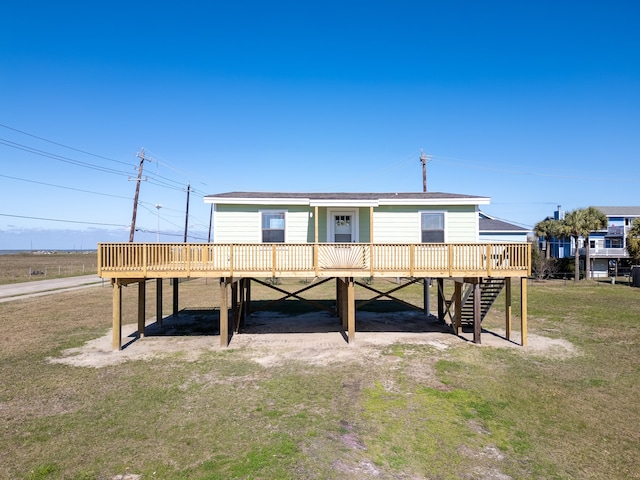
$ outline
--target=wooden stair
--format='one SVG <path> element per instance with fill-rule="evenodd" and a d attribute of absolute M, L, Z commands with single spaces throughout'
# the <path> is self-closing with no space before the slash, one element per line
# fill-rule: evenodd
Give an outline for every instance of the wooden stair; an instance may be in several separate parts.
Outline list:
<path fill-rule="evenodd" d="M 504 278 L 484 278 L 480 284 L 481 304 L 481 321 L 483 320 L 504 287 L 505 283 Z M 468 324 L 473 325 L 473 315 L 474 293 L 473 285 L 471 285 L 464 294 L 463 299 L 463 305 L 461 311 L 461 318 L 462 324 Z"/>

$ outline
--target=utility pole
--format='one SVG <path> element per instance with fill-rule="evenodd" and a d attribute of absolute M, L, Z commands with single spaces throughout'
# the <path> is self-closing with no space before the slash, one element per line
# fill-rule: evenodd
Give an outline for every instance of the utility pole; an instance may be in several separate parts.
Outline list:
<path fill-rule="evenodd" d="M 190 187 L 190 182 L 187 187 L 187 198 L 186 207 L 185 224 L 184 239 L 184 243 L 188 242 L 187 241 L 188 221 L 189 211 L 189 207 Z"/>
<path fill-rule="evenodd" d="M 427 178 L 426 165 L 431 158 L 431 156 L 426 155 L 421 149 L 421 153 L 420 160 L 422 164 L 422 168 L 423 188 L 423 192 L 427 192 Z"/>
<path fill-rule="evenodd" d="M 138 173 L 135 193 L 131 226 L 129 239 L 129 243 L 134 241 L 134 236 L 136 219 L 138 202 L 140 187 L 142 179 L 142 174 L 144 162 L 146 160 L 145 155 L 144 148 L 142 148 L 140 153 L 137 153 L 136 156 L 140 158 L 140 164 L 138 168 Z"/>

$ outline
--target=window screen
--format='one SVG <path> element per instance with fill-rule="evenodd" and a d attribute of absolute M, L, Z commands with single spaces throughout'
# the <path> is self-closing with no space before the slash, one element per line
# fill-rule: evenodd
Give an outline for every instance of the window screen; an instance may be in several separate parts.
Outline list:
<path fill-rule="evenodd" d="M 444 213 L 421 213 L 421 241 L 424 243 L 440 243 L 444 242 Z"/>
<path fill-rule="evenodd" d="M 285 240 L 285 212 L 262 212 L 262 242 L 267 243 L 273 243 L 278 242 L 283 243 Z"/>

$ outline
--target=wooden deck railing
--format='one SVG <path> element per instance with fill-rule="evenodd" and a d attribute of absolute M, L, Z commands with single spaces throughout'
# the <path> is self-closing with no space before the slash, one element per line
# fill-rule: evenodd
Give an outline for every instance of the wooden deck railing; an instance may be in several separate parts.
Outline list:
<path fill-rule="evenodd" d="M 338 277 L 389 276 L 449 277 L 472 276 L 524 277 L 530 275 L 530 245 L 526 243 L 454 244 L 379 244 L 357 243 L 282 244 L 146 243 L 99 243 L 98 248 L 98 274 L 104 278 L 230 277 L 234 276 L 277 277 Z"/>

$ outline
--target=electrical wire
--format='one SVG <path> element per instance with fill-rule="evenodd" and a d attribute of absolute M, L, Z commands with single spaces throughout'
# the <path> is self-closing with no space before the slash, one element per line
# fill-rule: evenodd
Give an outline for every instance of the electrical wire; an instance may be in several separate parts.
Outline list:
<path fill-rule="evenodd" d="M 109 161 L 126 165 L 131 167 L 131 164 L 126 162 L 117 160 L 107 157 L 76 148 L 53 141 L 9 126 L 0 123 L 0 127 L 43 141 L 65 148 L 81 153 Z"/>
<path fill-rule="evenodd" d="M 96 222 L 78 221 L 69 220 L 38 217 L 19 215 L 0 213 L 0 216 L 16 218 L 27 219 L 40 220 L 47 221 L 68 223 L 81 224 L 94 225 L 103 226 L 126 227 L 130 227 L 130 225 L 117 224 L 103 223 Z"/>
<path fill-rule="evenodd" d="M 0 138 L 0 144 L 16 149 L 44 157 L 82 167 L 117 175 L 129 176 L 128 173 L 105 167 L 97 166 L 97 165 L 77 160 L 48 152 L 4 139 Z"/>
<path fill-rule="evenodd" d="M 52 187 L 85 193 L 87 193 L 104 196 L 123 199 L 130 200 L 130 197 L 121 196 L 117 195 L 98 192 L 71 187 L 53 184 L 32 180 L 0 174 L 0 177 L 36 184 Z"/>

